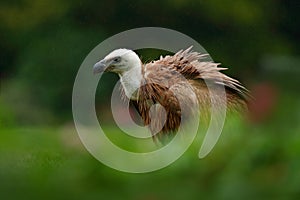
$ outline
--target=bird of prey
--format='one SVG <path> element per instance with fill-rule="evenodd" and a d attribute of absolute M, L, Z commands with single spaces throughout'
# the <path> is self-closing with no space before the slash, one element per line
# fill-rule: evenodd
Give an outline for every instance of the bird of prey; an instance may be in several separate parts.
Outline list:
<path fill-rule="evenodd" d="M 165 135 L 174 135 L 183 119 L 182 106 L 191 107 L 197 100 L 198 109 L 205 113 L 209 113 L 209 109 L 212 103 L 212 99 L 216 99 L 217 104 L 226 104 L 228 110 L 241 111 L 247 109 L 248 91 L 240 82 L 222 73 L 221 71 L 227 69 L 219 67 L 219 63 L 215 63 L 210 61 L 204 61 L 208 55 L 192 51 L 192 46 L 185 50 L 181 50 L 172 56 L 161 56 L 159 60 L 152 61 L 147 63 L 142 63 L 139 57 L 134 51 L 127 49 L 117 49 L 108 54 L 105 58 L 95 64 L 93 68 L 94 73 L 107 72 L 112 72 L 119 75 L 122 88 L 121 89 L 124 98 L 130 101 L 135 107 L 142 119 L 144 125 L 148 125 L 153 137 L 162 140 Z M 218 92 L 210 92 L 211 88 L 216 91 L 222 87 L 226 95 L 218 95 Z M 155 104 L 162 105 L 155 110 L 155 117 L 151 116 L 151 110 Z M 211 83 L 214 87 L 207 87 Z M 214 94 L 214 98 L 210 97 Z"/>

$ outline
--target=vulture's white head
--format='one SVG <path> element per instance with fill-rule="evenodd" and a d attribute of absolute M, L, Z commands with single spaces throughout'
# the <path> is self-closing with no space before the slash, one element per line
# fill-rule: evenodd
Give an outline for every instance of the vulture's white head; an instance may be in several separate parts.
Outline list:
<path fill-rule="evenodd" d="M 93 69 L 94 73 L 107 72 L 113 72 L 118 74 L 121 75 L 131 70 L 140 70 L 141 68 L 141 63 L 140 59 L 136 53 L 134 51 L 126 49 L 117 49 L 108 54 L 104 59 L 100 61 L 95 64 Z"/>
<path fill-rule="evenodd" d="M 137 99 L 137 91 L 141 84 L 142 78 L 143 80 L 142 73 L 142 64 L 140 59 L 134 51 L 126 49 L 117 49 L 108 54 L 104 59 L 96 63 L 93 68 L 94 74 L 102 72 L 111 72 L 116 73 L 120 76 L 120 80 L 123 86 L 126 96 L 131 99 Z"/>

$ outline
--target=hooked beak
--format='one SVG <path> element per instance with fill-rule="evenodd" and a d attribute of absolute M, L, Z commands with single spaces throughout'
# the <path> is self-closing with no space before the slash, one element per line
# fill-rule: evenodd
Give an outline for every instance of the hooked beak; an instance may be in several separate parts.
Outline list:
<path fill-rule="evenodd" d="M 105 72 L 105 71 L 108 66 L 108 64 L 106 60 L 104 59 L 96 63 L 93 67 L 93 73 L 95 74 L 103 72 Z"/>

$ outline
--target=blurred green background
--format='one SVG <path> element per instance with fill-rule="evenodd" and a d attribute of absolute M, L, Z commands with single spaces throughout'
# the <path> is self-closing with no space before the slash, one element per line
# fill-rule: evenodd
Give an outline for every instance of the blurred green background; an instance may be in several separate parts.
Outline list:
<path fill-rule="evenodd" d="M 0 199 L 143 199 L 147 200 L 168 199 L 300 199 L 300 104 L 299 100 L 300 70 L 300 2 L 296 0 L 239 0 L 235 1 L 223 0 L 189 0 L 141 1 L 107 0 L 98 1 L 86 0 L 12 0 L 0 2 L 0 57 L 1 79 L 0 118 Z M 250 113 L 245 121 L 233 121 L 227 125 L 217 145 L 209 156 L 201 160 L 197 158 L 198 144 L 193 145 L 179 160 L 167 168 L 147 174 L 127 174 L 108 168 L 93 158 L 85 149 L 79 139 L 72 121 L 71 98 L 73 83 L 78 69 L 85 56 L 98 44 L 107 38 L 122 31 L 145 26 L 165 27 L 179 31 L 197 40 L 211 55 L 214 60 L 230 68 L 225 73 L 239 79 L 251 90 L 256 101 L 250 105 Z M 110 116 L 109 103 L 110 95 L 116 76 L 106 74 L 104 78 L 101 94 L 97 94 L 97 109 L 104 116 Z M 106 120 L 106 130 L 111 136 L 120 132 L 110 121 Z M 159 53 L 148 51 L 142 55 L 145 60 L 156 59 Z"/>

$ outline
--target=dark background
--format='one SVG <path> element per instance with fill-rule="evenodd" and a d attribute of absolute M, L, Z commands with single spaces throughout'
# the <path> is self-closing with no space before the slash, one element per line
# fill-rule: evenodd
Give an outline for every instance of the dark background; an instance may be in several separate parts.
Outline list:
<path fill-rule="evenodd" d="M 300 25 L 300 2 L 296 0 L 240 0 L 236 1 L 224 0 L 194 0 L 136 1 L 112 0 L 108 1 L 76 0 L 12 0 L 0 2 L 0 59 L 1 81 L 0 116 L 0 192 L 11 199 L 16 198 L 95 198 L 106 197 L 136 199 L 190 199 L 194 198 L 225 199 L 257 198 L 296 199 L 300 196 L 300 105 L 299 101 L 300 49 L 299 45 Z M 79 141 L 72 121 L 71 98 L 73 85 L 77 71 L 85 56 L 97 45 L 110 36 L 129 29 L 148 26 L 163 27 L 179 31 L 195 39 L 209 52 L 214 60 L 229 68 L 225 73 L 240 80 L 252 91 L 255 101 L 250 107 L 250 113 L 246 124 L 240 123 L 234 124 L 237 128 L 222 135 L 220 143 L 211 155 L 203 160 L 198 160 L 195 154 L 188 154 L 191 159 L 181 159 L 168 168 L 152 173 L 140 175 L 127 174 L 113 170 L 101 164 L 90 156 Z M 109 94 L 117 77 L 105 74 L 102 95 L 97 96 L 97 105 L 103 113 L 108 112 Z M 149 52 L 142 55 L 145 60 L 157 59 L 157 54 Z M 118 131 L 107 122 L 108 126 L 112 133 Z"/>

